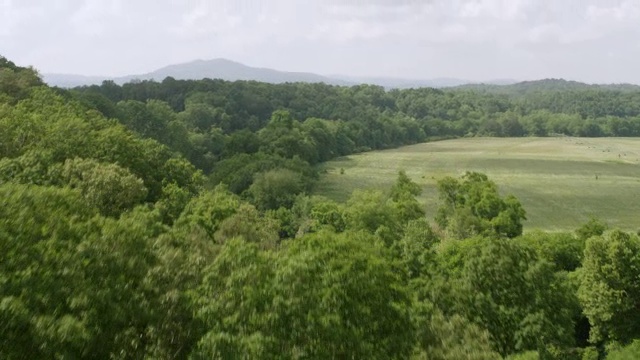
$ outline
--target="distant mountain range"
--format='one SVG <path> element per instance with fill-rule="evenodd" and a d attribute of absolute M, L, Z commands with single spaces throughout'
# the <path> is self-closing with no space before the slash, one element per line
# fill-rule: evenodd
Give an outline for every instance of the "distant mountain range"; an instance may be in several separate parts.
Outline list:
<path fill-rule="evenodd" d="M 640 85 L 626 83 L 618 84 L 588 84 L 571 80 L 557 79 L 552 78 L 532 81 L 525 81 L 509 84 L 498 85 L 494 84 L 466 84 L 455 86 L 454 89 L 465 89 L 492 93 L 516 95 L 525 95 L 536 92 L 545 91 L 545 92 L 593 89 L 603 89 L 621 91 L 640 91 Z"/>
<path fill-rule="evenodd" d="M 214 59 L 212 60 L 200 60 L 167 66 L 149 73 L 112 78 L 96 76 L 86 76 L 67 74 L 43 74 L 44 81 L 50 85 L 68 88 L 87 85 L 100 84 L 105 80 L 112 80 L 119 84 L 140 80 L 152 80 L 160 82 L 169 76 L 179 80 L 222 79 L 227 81 L 248 80 L 270 83 L 303 82 L 310 83 L 324 83 L 332 85 L 349 86 L 361 84 L 372 84 L 382 86 L 388 89 L 396 88 L 400 89 L 425 87 L 463 89 L 515 95 L 522 95 L 536 91 L 563 90 L 593 88 L 603 88 L 622 91 L 640 91 L 640 86 L 629 84 L 591 85 L 579 82 L 560 79 L 549 79 L 519 82 L 512 79 L 505 79 L 493 80 L 480 83 L 462 79 L 452 78 L 440 78 L 424 80 L 383 77 L 359 77 L 339 75 L 326 76 L 303 72 L 289 72 L 263 68 L 252 67 L 226 59 Z"/>
<path fill-rule="evenodd" d="M 96 76 L 84 76 L 68 74 L 43 74 L 44 81 L 53 86 L 66 87 L 71 87 L 98 84 L 105 80 L 112 80 L 117 83 L 121 84 L 137 80 L 150 80 L 161 81 L 168 77 L 172 77 L 178 80 L 198 80 L 206 78 L 232 81 L 241 80 L 251 80 L 270 83 L 300 82 L 317 83 L 325 83 L 335 85 L 354 85 L 350 82 L 310 73 L 277 71 L 272 69 L 251 67 L 243 64 L 225 59 L 215 59 L 211 60 L 198 60 L 186 63 L 171 65 L 161 68 L 149 73 L 137 75 L 131 75 L 113 78 Z"/>
<path fill-rule="evenodd" d="M 334 77 L 348 81 L 355 84 L 375 84 L 389 89 L 396 88 L 400 89 L 429 87 L 434 88 L 444 88 L 461 86 L 469 84 L 480 85 L 488 84 L 497 86 L 504 85 L 514 84 L 518 82 L 517 80 L 509 79 L 490 80 L 481 84 L 473 81 L 455 78 L 438 78 L 425 80 L 415 79 L 407 79 L 387 77 L 356 77 L 336 75 Z"/>
<path fill-rule="evenodd" d="M 171 65 L 145 74 L 116 77 L 87 76 L 68 74 L 43 74 L 44 81 L 50 85 L 68 88 L 72 87 L 99 84 L 106 80 L 112 80 L 118 84 L 122 84 L 136 80 L 152 80 L 160 82 L 167 77 L 172 77 L 179 80 L 198 80 L 206 78 L 234 81 L 239 80 L 251 80 L 269 83 L 303 82 L 312 83 L 324 83 L 332 85 L 349 86 L 360 84 L 375 84 L 386 88 L 449 87 L 473 83 L 467 80 L 451 78 L 441 78 L 426 80 L 406 79 L 382 77 L 357 77 L 337 75 L 327 76 L 303 72 L 289 72 L 263 68 L 252 67 L 226 59 L 215 59 L 211 60 L 198 60 L 186 63 Z M 514 80 L 499 80 L 486 83 L 496 85 L 512 84 L 518 82 Z"/>

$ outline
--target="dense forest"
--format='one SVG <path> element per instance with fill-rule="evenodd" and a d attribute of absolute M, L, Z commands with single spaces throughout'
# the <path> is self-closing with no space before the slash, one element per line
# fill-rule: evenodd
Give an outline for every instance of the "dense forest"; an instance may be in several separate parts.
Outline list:
<path fill-rule="evenodd" d="M 522 232 L 527 210 L 484 174 L 472 172 L 439 180 L 440 201 L 435 219 L 428 219 L 416 198 L 422 190 L 402 170 L 388 191 L 355 191 L 345 204 L 308 194 L 317 180 L 316 164 L 347 154 L 452 137 L 473 136 L 640 136 L 640 92 L 628 88 L 575 86 L 554 80 L 498 91 L 474 88 L 386 90 L 375 86 L 338 87 L 319 84 L 271 84 L 214 80 L 112 83 L 68 90 L 47 87 L 34 70 L 0 59 L 0 358 L 7 359 L 474 359 L 630 359 L 640 357 L 640 237 L 614 229 L 594 219 L 570 233 Z"/>

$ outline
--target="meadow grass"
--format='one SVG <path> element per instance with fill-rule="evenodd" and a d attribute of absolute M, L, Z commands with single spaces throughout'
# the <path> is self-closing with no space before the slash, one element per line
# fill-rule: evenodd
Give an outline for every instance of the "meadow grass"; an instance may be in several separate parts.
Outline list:
<path fill-rule="evenodd" d="M 477 171 L 487 174 L 498 186 L 502 194 L 513 194 L 521 201 L 528 215 L 524 230 L 540 229 L 552 231 L 573 230 L 592 217 L 602 219 L 611 226 L 627 230 L 640 229 L 640 138 L 584 138 L 558 137 L 554 138 L 467 138 L 420 144 L 390 150 L 369 152 L 336 159 L 321 166 L 321 177 L 315 193 L 341 202 L 347 200 L 353 190 L 371 188 L 389 190 L 396 178 L 399 170 L 404 170 L 410 178 L 424 189 L 419 199 L 424 206 L 429 218 L 433 218 L 439 204 L 436 182 L 446 176 L 459 176 L 468 171 Z"/>

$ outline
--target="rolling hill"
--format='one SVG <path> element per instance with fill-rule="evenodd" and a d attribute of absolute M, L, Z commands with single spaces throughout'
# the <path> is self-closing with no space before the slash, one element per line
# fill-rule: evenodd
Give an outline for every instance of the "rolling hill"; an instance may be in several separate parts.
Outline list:
<path fill-rule="evenodd" d="M 332 85 L 349 86 L 360 84 L 372 84 L 384 87 L 388 89 L 397 88 L 401 89 L 410 88 L 430 87 L 439 88 L 457 86 L 470 83 L 471 81 L 462 79 L 452 78 L 418 79 L 407 79 L 387 77 L 358 77 L 342 75 L 325 76 L 306 72 L 294 72 L 282 71 L 266 68 L 252 67 L 226 59 L 219 58 L 210 60 L 197 60 L 185 63 L 170 65 L 145 74 L 129 75 L 120 77 L 88 76 L 69 74 L 44 74 L 44 81 L 50 85 L 68 88 L 72 87 L 99 84 L 105 80 L 112 80 L 118 84 L 122 84 L 137 80 L 152 80 L 160 82 L 167 77 L 172 77 L 179 80 L 198 80 L 206 78 L 229 80 L 227 81 L 248 80 L 270 83 L 303 82 L 310 83 L 324 83 Z M 517 82 L 513 80 L 497 80 L 486 82 L 494 85 L 511 84 Z"/>
<path fill-rule="evenodd" d="M 429 87 L 434 88 L 446 88 L 453 91 L 460 90 L 466 90 L 513 95 L 525 95 L 532 92 L 547 91 L 560 91 L 604 88 L 609 90 L 628 91 L 635 91 L 640 90 L 640 86 L 631 84 L 589 84 L 561 79 L 546 79 L 520 82 L 512 79 L 498 79 L 479 83 L 457 78 L 412 79 L 408 78 L 380 77 L 371 77 L 340 75 L 325 76 L 307 72 L 291 72 L 250 66 L 226 59 L 219 58 L 210 60 L 197 60 L 185 63 L 170 65 L 148 73 L 118 77 L 94 76 L 88 76 L 69 74 L 43 74 L 44 80 L 49 85 L 67 88 L 99 84 L 106 80 L 112 80 L 118 84 L 139 80 L 152 80 L 160 82 L 169 76 L 179 80 L 198 80 L 206 78 L 234 81 L 240 80 L 261 82 L 277 84 L 290 82 L 321 83 L 342 86 L 351 86 L 361 84 L 371 84 L 381 86 L 387 89 L 400 89 Z"/>
<path fill-rule="evenodd" d="M 576 81 L 561 79 L 555 79 L 551 78 L 531 81 L 525 81 L 509 84 L 465 84 L 452 87 L 448 90 L 468 90 L 492 93 L 512 95 L 525 95 L 536 92 L 559 92 L 575 90 L 598 89 L 621 91 L 636 91 L 640 90 L 640 86 L 626 83 L 620 84 L 589 84 Z"/>
<path fill-rule="evenodd" d="M 229 80 L 227 81 L 248 80 L 270 83 L 298 82 L 321 83 L 346 86 L 355 84 L 348 81 L 305 72 L 289 72 L 263 68 L 252 67 L 226 59 L 215 59 L 211 60 L 198 60 L 186 63 L 170 65 L 145 74 L 131 75 L 113 78 L 106 77 L 57 74 L 44 74 L 44 80 L 51 86 L 69 87 L 98 84 L 105 80 L 112 80 L 118 84 L 122 84 L 136 80 L 150 80 L 161 81 L 168 77 L 172 77 L 178 80 L 198 80 L 206 78 Z"/>

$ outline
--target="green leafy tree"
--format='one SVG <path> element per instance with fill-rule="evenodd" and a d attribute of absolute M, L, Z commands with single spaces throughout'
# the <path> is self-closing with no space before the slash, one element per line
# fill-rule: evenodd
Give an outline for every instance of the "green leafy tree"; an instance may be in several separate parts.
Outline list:
<path fill-rule="evenodd" d="M 51 167 L 54 164 L 51 152 L 44 150 L 36 149 L 31 150 L 16 158 L 4 158 L 0 159 L 0 183 L 15 182 L 13 183 L 40 185 L 52 185 L 57 182 L 59 177 Z"/>
<path fill-rule="evenodd" d="M 300 123 L 294 119 L 288 111 L 282 110 L 278 110 L 273 113 L 266 127 L 260 130 L 259 134 L 262 146 L 261 151 L 270 154 L 277 155 L 289 159 L 296 157 L 296 156 L 312 164 L 318 162 L 318 152 L 316 143 L 313 136 L 305 132 Z"/>
<path fill-rule="evenodd" d="M 526 219 L 526 213 L 519 201 L 512 194 L 501 198 L 496 184 L 488 179 L 486 175 L 474 172 L 467 172 L 460 180 L 450 177 L 438 181 L 438 189 L 443 203 L 438 210 L 436 221 L 441 228 L 448 229 L 450 234 L 456 238 L 464 238 L 478 234 L 483 235 L 496 235 L 512 238 L 522 234 L 522 221 Z"/>
<path fill-rule="evenodd" d="M 637 309 L 640 304 L 640 240 L 636 237 L 615 229 L 601 236 L 594 236 L 587 240 L 582 268 L 580 272 L 580 284 L 578 295 L 585 313 L 591 324 L 590 340 L 594 343 L 609 340 L 619 341 L 624 343 L 640 336 L 640 314 Z"/>
<path fill-rule="evenodd" d="M 489 331 L 494 349 L 503 356 L 525 350 L 536 350 L 541 346 L 540 342 L 546 345 L 572 346 L 576 303 L 572 289 L 555 273 L 553 265 L 546 261 L 538 259 L 534 250 L 503 239 L 486 239 L 471 247 L 460 273 L 458 281 L 453 283 L 453 290 L 458 299 L 454 310 L 459 314 L 463 314 L 473 322 Z"/>
<path fill-rule="evenodd" d="M 315 233 L 292 241 L 278 260 L 273 286 L 276 293 L 272 308 L 277 320 L 272 329 L 279 342 L 282 353 L 285 357 L 309 358 L 348 358 L 386 359 L 407 358 L 413 345 L 413 332 L 409 315 L 409 299 L 400 277 L 393 268 L 383 245 L 370 236 L 341 234 L 337 235 L 327 232 Z"/>
<path fill-rule="evenodd" d="M 389 245 L 400 238 L 402 229 L 402 225 L 397 212 L 393 204 L 383 192 L 376 190 L 367 190 L 365 191 L 355 190 L 347 202 L 345 212 L 346 228 L 353 231 L 364 230 L 371 234 L 377 234 Z"/>
<path fill-rule="evenodd" d="M 422 192 L 420 186 L 411 180 L 404 171 L 399 171 L 398 177 L 391 190 L 391 198 L 396 208 L 401 222 L 405 223 L 408 221 L 424 217 L 425 213 L 423 208 L 416 199 Z"/>
<path fill-rule="evenodd" d="M 315 222 L 314 227 L 320 228 L 327 226 L 332 230 L 336 232 L 340 232 L 344 231 L 346 227 L 345 212 L 344 206 L 331 200 L 317 197 L 313 197 L 310 211 L 309 212 L 309 217 Z"/>
<path fill-rule="evenodd" d="M 222 243 L 236 237 L 241 237 L 246 241 L 259 244 L 261 248 L 268 249 L 274 248 L 279 240 L 278 223 L 274 220 L 266 216 L 262 216 L 255 207 L 249 204 L 243 203 L 238 208 L 235 213 L 221 222 L 218 231 L 214 234 L 217 242 Z"/>
<path fill-rule="evenodd" d="M 301 185 L 303 189 L 308 190 L 312 184 L 317 175 L 314 169 L 306 162 L 298 158 L 288 159 L 260 152 L 252 155 L 244 154 L 237 155 L 219 162 L 210 177 L 210 182 L 215 185 L 222 183 L 228 185 L 230 190 L 237 194 L 241 194 L 250 188 L 258 174 L 268 172 L 272 170 L 285 169 L 298 173 L 300 177 L 296 176 L 294 179 L 298 178 L 302 181 Z"/>
<path fill-rule="evenodd" d="M 227 158 L 237 154 L 252 154 L 258 152 L 261 144 L 261 140 L 257 134 L 247 129 L 243 129 L 235 132 L 224 138 L 224 143 L 223 156 L 227 157 Z"/>
<path fill-rule="evenodd" d="M 576 230 L 576 234 L 581 241 L 585 241 L 593 236 L 602 236 L 607 229 L 607 225 L 603 222 L 595 218 L 591 218 L 591 219 Z"/>
<path fill-rule="evenodd" d="M 192 199 L 186 206 L 180 217 L 176 223 L 176 227 L 188 229 L 192 231 L 202 231 L 211 240 L 215 240 L 215 234 L 220 228 L 221 222 L 235 214 L 241 202 L 237 196 L 229 192 L 227 188 L 223 186 L 219 186 L 211 191 L 205 191 Z"/>
<path fill-rule="evenodd" d="M 503 358 L 492 349 L 489 334 L 487 331 L 458 315 L 454 315 L 450 318 L 446 318 L 441 312 L 437 311 L 425 321 L 418 322 L 418 349 L 411 359 L 418 360 L 454 360 L 463 359 L 486 360 L 495 360 Z"/>
<path fill-rule="evenodd" d="M 195 348 L 197 343 L 207 332 L 207 326 L 197 314 L 198 306 L 194 305 L 195 294 L 194 290 L 203 284 L 203 278 L 207 270 L 220 252 L 220 246 L 214 242 L 206 233 L 195 226 L 186 226 L 183 222 L 174 226 L 167 232 L 158 236 L 153 245 L 153 250 L 157 261 L 149 273 L 147 280 L 155 285 L 153 294 L 155 311 L 152 325 L 149 329 L 147 358 L 178 359 L 187 358 Z"/>
<path fill-rule="evenodd" d="M 136 177 L 127 170 L 115 164 L 108 164 L 100 163 L 94 160 L 77 158 L 72 160 L 67 160 L 62 168 L 61 174 L 62 182 L 74 188 L 79 189 L 88 204 L 98 209 L 106 216 L 116 216 L 142 202 L 147 197 L 147 191 L 142 180 Z"/>
<path fill-rule="evenodd" d="M 159 212 L 163 223 L 171 225 L 178 219 L 189 202 L 194 196 L 194 194 L 172 182 L 164 186 L 162 190 L 162 196 L 154 205 Z"/>
<path fill-rule="evenodd" d="M 606 358 L 608 360 L 634 360 L 640 358 L 640 340 L 634 340 L 631 344 L 616 350 L 609 352 Z"/>
<path fill-rule="evenodd" d="M 277 209 L 281 207 L 291 207 L 295 200 L 296 196 L 305 190 L 305 184 L 302 175 L 293 171 L 286 169 L 274 169 L 266 172 L 257 174 L 253 183 L 248 191 L 256 207 L 263 210 L 270 209 Z"/>
<path fill-rule="evenodd" d="M 74 311 L 80 315 L 86 325 L 91 331 L 92 338 L 84 350 L 87 357 L 96 358 L 142 358 L 149 351 L 154 338 L 153 333 L 159 323 L 158 319 L 164 315 L 165 308 L 157 294 L 166 285 L 150 281 L 150 274 L 159 261 L 152 247 L 158 236 L 166 230 L 161 224 L 157 215 L 140 208 L 122 215 L 118 220 L 110 218 L 95 218 L 93 224 L 97 227 L 96 231 L 85 236 L 77 248 L 76 263 L 82 270 L 84 282 L 76 285 L 77 294 L 69 299 Z"/>
<path fill-rule="evenodd" d="M 6 95 L 14 102 L 22 98 L 26 97 L 30 88 L 43 85 L 43 83 L 39 75 L 35 69 L 31 68 L 25 68 L 17 66 L 12 62 L 3 57 L 0 56 L 0 95 Z"/>
<path fill-rule="evenodd" d="M 535 249 L 539 257 L 555 264 L 557 271 L 567 271 L 572 272 L 581 266 L 585 247 L 585 240 L 576 237 L 570 233 L 549 233 L 538 230 L 525 233 L 525 234 L 517 239 L 519 243 L 530 246 Z"/>
<path fill-rule="evenodd" d="M 412 220 L 408 222 L 404 230 L 404 237 L 394 244 L 393 248 L 399 258 L 406 269 L 409 278 L 414 279 L 425 276 L 429 276 L 432 272 L 435 261 L 435 256 L 436 246 L 440 240 L 434 232 L 425 217 L 417 220 Z"/>
<path fill-rule="evenodd" d="M 3 255 L 0 268 L 0 357 L 10 359 L 35 358 L 53 358 L 67 356 L 79 356 L 92 338 L 91 329 L 78 312 L 74 311 L 74 299 L 78 299 L 78 288 L 84 284 L 83 276 L 74 258 L 75 249 L 91 229 L 86 224 L 96 212 L 86 204 L 78 193 L 70 190 L 28 185 L 6 184 L 0 187 L 0 196 L 3 200 L 0 209 L 0 250 Z"/>
<path fill-rule="evenodd" d="M 95 210 L 88 206 L 78 193 L 69 189 L 9 184 L 0 187 L 0 193 L 4 201 L 0 211 L 0 248 L 7 257 L 0 265 L 0 317 L 3 321 L 0 331 L 0 354 L 4 358 L 105 358 L 113 357 L 140 358 L 145 354 L 150 331 L 160 304 L 155 302 L 154 292 L 162 284 L 149 282 L 148 274 L 156 259 L 152 251 L 152 240 L 165 230 L 151 213 L 136 211 L 129 213 L 117 220 L 98 216 Z"/>
<path fill-rule="evenodd" d="M 314 145 L 316 154 L 312 160 L 321 162 L 326 161 L 335 157 L 337 151 L 336 136 L 334 127 L 331 121 L 315 118 L 309 118 L 302 123 L 302 131 L 309 136 L 311 141 Z"/>
<path fill-rule="evenodd" d="M 271 303 L 274 297 L 271 282 L 274 273 L 273 264 L 268 254 L 260 251 L 256 244 L 251 244 L 237 238 L 230 240 L 224 244 L 221 251 L 210 266 L 206 269 L 202 283 L 192 295 L 193 306 L 197 317 L 204 325 L 207 330 L 198 342 L 190 358 L 199 359 L 222 358 L 229 359 L 248 359 L 252 358 L 275 359 L 277 353 L 276 329 L 270 326 Z"/>
<path fill-rule="evenodd" d="M 207 132 L 210 128 L 223 126 L 230 121 L 229 117 L 222 108 L 217 108 L 207 104 L 199 102 L 190 101 L 186 105 L 185 111 L 179 114 L 181 120 L 190 127 L 195 129 L 200 132 Z"/>
<path fill-rule="evenodd" d="M 167 125 L 174 120 L 176 115 L 166 103 L 156 100 L 150 100 L 145 103 L 133 100 L 122 101 L 117 103 L 117 109 L 120 115 L 119 117 L 125 126 L 146 138 L 152 138 L 166 144 Z"/>

